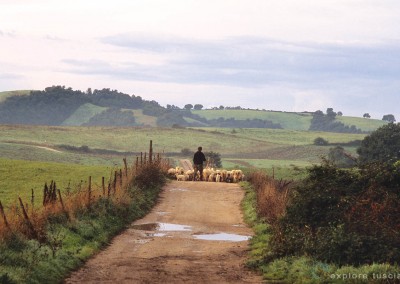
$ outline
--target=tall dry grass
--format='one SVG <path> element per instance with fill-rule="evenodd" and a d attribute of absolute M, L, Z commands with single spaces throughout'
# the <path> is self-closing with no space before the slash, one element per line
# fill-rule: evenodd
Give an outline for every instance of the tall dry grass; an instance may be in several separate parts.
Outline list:
<path fill-rule="evenodd" d="M 127 206 L 133 202 L 135 196 L 132 192 L 132 187 L 136 186 L 138 190 L 150 184 L 155 180 L 154 173 L 159 173 L 166 172 L 170 166 L 168 160 L 162 158 L 159 154 L 154 156 L 152 155 L 148 159 L 146 154 L 137 157 L 129 167 L 126 158 L 123 159 L 123 167 L 115 170 L 111 173 L 109 178 L 102 177 L 102 185 L 93 185 L 89 176 L 87 182 L 84 186 L 80 186 L 70 191 L 62 192 L 58 189 L 55 181 L 51 181 L 50 186 L 45 184 L 43 190 L 43 200 L 34 200 L 34 198 L 27 203 L 20 199 L 18 204 L 13 205 L 6 211 L 0 203 L 0 239 L 9 238 L 16 234 L 21 234 L 30 239 L 35 239 L 41 242 L 46 242 L 46 228 L 48 224 L 53 218 L 62 219 L 65 221 L 73 221 L 77 214 L 83 214 L 93 209 L 92 207 L 101 201 L 107 202 L 111 202 L 120 206 Z"/>
<path fill-rule="evenodd" d="M 269 224 L 274 225 L 280 217 L 284 215 L 286 211 L 286 207 L 288 203 L 290 186 L 291 182 L 282 180 L 275 180 L 271 177 L 262 172 L 254 172 L 250 174 L 249 180 L 252 184 L 256 191 L 257 197 L 257 212 L 259 216 L 265 219 Z"/>

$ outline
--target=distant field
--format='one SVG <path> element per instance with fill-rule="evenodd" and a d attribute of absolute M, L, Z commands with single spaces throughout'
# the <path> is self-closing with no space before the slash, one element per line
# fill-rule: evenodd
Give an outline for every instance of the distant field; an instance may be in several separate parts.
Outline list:
<path fill-rule="evenodd" d="M 31 190 L 33 188 L 37 205 L 41 203 L 43 187 L 46 181 L 50 185 L 51 180 L 55 180 L 58 188 L 62 190 L 67 190 L 69 184 L 73 190 L 82 182 L 82 186 L 87 185 L 88 176 L 92 176 L 92 184 L 101 186 L 101 177 L 104 176 L 108 180 L 111 172 L 113 168 L 104 166 L 87 166 L 68 164 L 55 163 L 31 161 L 11 160 L 0 158 L 0 200 L 3 204 L 8 205 L 16 204 L 17 198 L 21 197 L 26 203 L 30 204 L 31 196 Z"/>
<path fill-rule="evenodd" d="M 0 125 L 0 174 L 1 178 L 0 189 L 0 201 L 9 203 L 15 200 L 19 194 L 28 199 L 31 188 L 38 189 L 38 197 L 45 182 L 55 179 L 61 188 L 66 188 L 69 181 L 77 183 L 91 175 L 98 180 L 103 175 L 109 175 L 110 170 L 116 166 L 121 166 L 123 155 L 109 155 L 67 151 L 63 148 L 57 147 L 62 144 L 76 147 L 87 146 L 91 149 L 99 149 L 123 152 L 148 152 L 149 143 L 152 139 L 154 151 L 165 156 L 169 153 L 170 160 L 175 164 L 180 159 L 192 159 L 192 154 L 185 156 L 178 155 L 185 147 L 193 152 L 201 145 L 205 153 L 211 151 L 220 153 L 224 168 L 257 168 L 268 171 L 274 168 L 277 177 L 290 177 L 293 173 L 292 168 L 303 167 L 320 162 L 321 156 L 326 156 L 331 146 L 322 147 L 313 145 L 314 138 L 321 137 L 332 143 L 344 143 L 356 140 L 362 140 L 366 135 L 270 129 L 240 129 L 218 128 L 149 128 L 129 127 L 125 128 L 113 127 L 66 127 Z M 128 163 L 132 165 L 137 156 L 127 156 Z M 354 154 L 355 148 L 345 148 Z"/>
<path fill-rule="evenodd" d="M 380 120 L 375 119 L 371 119 L 356 117 L 345 117 L 341 116 L 343 117 L 337 117 L 337 120 L 345 124 L 346 125 L 354 125 L 364 131 L 373 131 L 382 126 L 387 124 L 387 122 Z"/>
<path fill-rule="evenodd" d="M 154 151 L 161 153 L 178 153 L 185 148 L 195 151 L 200 144 L 205 152 L 212 151 L 220 153 L 223 158 L 289 160 L 297 160 L 311 162 L 318 160 L 321 154 L 326 154 L 330 147 L 320 147 L 312 145 L 315 138 L 321 137 L 332 143 L 344 143 L 356 140 L 361 140 L 366 136 L 359 134 L 348 134 L 270 129 L 237 129 L 197 128 L 193 129 L 159 128 L 138 128 L 134 127 L 128 128 L 106 127 L 59 127 L 37 126 L 12 126 L 2 125 L 0 129 L 1 134 L 0 141 L 0 157 L 19 157 L 23 159 L 34 160 L 46 159 L 48 161 L 59 161 L 64 162 L 69 160 L 74 163 L 88 164 L 107 163 L 114 163 L 116 157 L 65 152 L 60 153 L 36 147 L 45 146 L 57 149 L 57 145 L 63 144 L 78 147 L 85 145 L 91 148 L 104 149 L 127 152 L 147 152 L 149 141 L 153 140 Z"/>
<path fill-rule="evenodd" d="M 284 129 L 293 130 L 308 130 L 310 126 L 312 115 L 308 113 L 294 113 L 288 112 L 268 111 L 246 110 L 192 110 L 193 113 L 208 119 L 216 119 L 221 117 L 226 119 L 233 118 L 245 120 L 246 119 L 258 119 L 269 120 L 281 124 Z M 381 120 L 360 118 L 356 117 L 339 117 L 338 115 L 337 120 L 348 126 L 354 125 L 363 131 L 371 131 L 375 130 L 379 127 L 387 123 Z"/>
<path fill-rule="evenodd" d="M 131 110 L 133 113 L 133 115 L 135 118 L 136 123 L 140 125 L 147 126 L 156 127 L 157 125 L 157 117 L 147 115 L 143 114 L 143 110 L 139 109 Z"/>
<path fill-rule="evenodd" d="M 83 123 L 87 123 L 93 116 L 102 112 L 108 108 L 104 107 L 101 107 L 88 103 L 81 106 L 67 119 L 63 122 L 64 127 L 65 126 L 79 126 L 83 124 Z"/>
<path fill-rule="evenodd" d="M 8 91 L 0 92 L 0 102 L 4 101 L 6 98 L 12 96 L 25 95 L 29 94 L 31 90 L 17 90 L 13 91 Z"/>
<path fill-rule="evenodd" d="M 192 110 L 192 113 L 196 114 L 207 119 L 216 119 L 222 117 L 226 119 L 230 118 L 234 118 L 238 120 L 255 119 L 269 120 L 275 123 L 280 123 L 284 129 L 301 130 L 305 130 L 309 129 L 310 122 L 312 117 L 310 114 L 301 114 L 285 112 L 268 111 L 246 110 Z"/>

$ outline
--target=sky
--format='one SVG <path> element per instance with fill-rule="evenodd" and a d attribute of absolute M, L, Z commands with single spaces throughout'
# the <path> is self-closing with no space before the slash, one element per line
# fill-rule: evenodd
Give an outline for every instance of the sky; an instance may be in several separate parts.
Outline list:
<path fill-rule="evenodd" d="M 384 114 L 393 114 L 400 122 L 400 1 L 394 0 L 162 0 L 115 0 L 111 1 L 93 0 L 0 0 L 0 91 L 28 89 L 42 90 L 49 86 L 60 85 L 80 90 L 108 88 L 158 102 L 164 106 L 168 104 L 182 107 L 187 104 L 202 104 L 205 108 L 225 106 L 285 111 L 314 111 L 332 108 L 346 116 L 362 116 L 368 112 L 372 118 L 381 119 Z"/>

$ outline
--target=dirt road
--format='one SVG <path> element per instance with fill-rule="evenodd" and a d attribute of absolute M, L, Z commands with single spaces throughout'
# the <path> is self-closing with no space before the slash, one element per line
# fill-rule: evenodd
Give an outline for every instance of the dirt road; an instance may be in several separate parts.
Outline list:
<path fill-rule="evenodd" d="M 115 238 L 107 248 L 89 261 L 82 269 L 74 273 L 65 281 L 69 283 L 262 283 L 262 278 L 244 267 L 248 249 L 248 238 L 252 235 L 252 231 L 243 222 L 240 204 L 244 193 L 237 184 L 198 182 L 179 182 L 173 181 L 166 186 L 161 196 L 159 204 L 144 218 L 135 222 L 123 233 Z"/>

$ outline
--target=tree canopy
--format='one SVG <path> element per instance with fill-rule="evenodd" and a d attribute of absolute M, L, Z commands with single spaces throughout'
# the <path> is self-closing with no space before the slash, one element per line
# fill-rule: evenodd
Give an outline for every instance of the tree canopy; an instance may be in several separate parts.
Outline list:
<path fill-rule="evenodd" d="M 372 132 L 369 136 L 365 137 L 357 151 L 359 155 L 359 161 L 362 163 L 377 161 L 384 162 L 392 161 L 396 161 L 400 159 L 400 124 L 389 123 L 388 125 L 385 125 Z"/>

